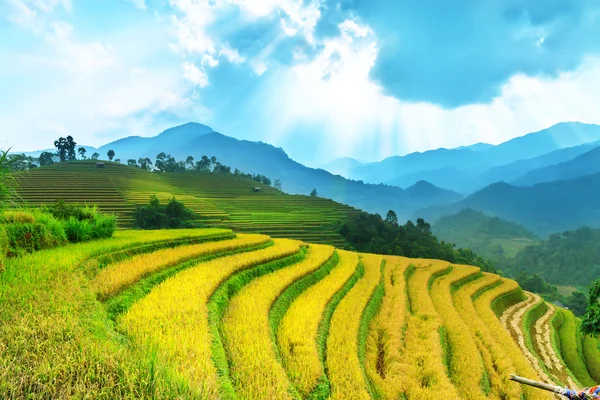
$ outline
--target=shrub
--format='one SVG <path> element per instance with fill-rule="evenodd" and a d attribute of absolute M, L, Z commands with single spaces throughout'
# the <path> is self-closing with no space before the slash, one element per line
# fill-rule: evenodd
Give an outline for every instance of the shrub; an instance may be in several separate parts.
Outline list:
<path fill-rule="evenodd" d="M 116 218 L 112 215 L 106 215 L 98 213 L 94 217 L 92 225 L 93 229 L 92 234 L 93 239 L 107 238 L 111 238 L 116 228 Z"/>
<path fill-rule="evenodd" d="M 5 230 L 3 226 L 1 224 L 0 227 L 0 269 L 4 266 L 4 261 L 8 252 L 8 238 Z"/>
<path fill-rule="evenodd" d="M 48 230 L 50 234 L 50 239 L 53 246 L 56 246 L 66 244 L 68 240 L 63 224 L 58 220 L 51 214 L 40 210 L 34 210 L 33 214 L 35 221 L 45 226 Z"/>
<path fill-rule="evenodd" d="M 113 237 L 112 236 L 116 228 L 116 218 L 112 215 L 101 214 L 95 206 L 72 204 L 65 203 L 64 200 L 58 200 L 48 210 L 52 215 L 62 223 L 68 241 L 74 243 L 96 239 Z"/>
<path fill-rule="evenodd" d="M 76 218 L 72 216 L 64 222 L 65 232 L 69 241 L 70 242 L 74 243 L 91 240 L 93 236 L 92 231 L 92 224 L 87 220 L 83 220 L 81 221 Z"/>
<path fill-rule="evenodd" d="M 9 223 L 34 223 L 35 219 L 33 214 L 25 211 L 5 211 L 0 218 L 0 222 Z"/>
<path fill-rule="evenodd" d="M 8 255 L 12 256 L 21 255 L 25 253 L 52 247 L 51 233 L 46 227 L 46 226 L 40 223 L 9 223 L 4 225 L 8 241 Z"/>
<path fill-rule="evenodd" d="M 161 229 L 170 228 L 174 229 L 183 228 L 192 228 L 201 226 L 195 221 L 196 217 L 192 211 L 186 208 L 184 204 L 178 201 L 174 197 L 165 205 L 161 205 L 159 200 L 154 194 L 147 205 L 137 207 L 133 213 L 134 223 L 134 227 L 142 229 Z"/>

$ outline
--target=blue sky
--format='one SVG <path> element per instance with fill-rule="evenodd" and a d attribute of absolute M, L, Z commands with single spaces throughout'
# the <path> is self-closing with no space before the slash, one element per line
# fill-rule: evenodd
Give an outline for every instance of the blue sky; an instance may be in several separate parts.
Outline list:
<path fill-rule="evenodd" d="M 262 140 L 284 148 L 293 158 L 313 166 L 344 155 L 372 161 L 392 155 L 483 142 L 496 143 L 564 121 L 600 122 L 600 4 L 594 0 L 453 0 L 336 0 L 0 0 L 0 118 L 3 130 L 0 147 L 12 146 L 19 151 L 51 147 L 55 137 L 72 134 L 79 144 L 98 145 L 128 135 L 153 136 L 171 126 L 190 121 L 202 122 L 225 134 L 242 139 Z"/>

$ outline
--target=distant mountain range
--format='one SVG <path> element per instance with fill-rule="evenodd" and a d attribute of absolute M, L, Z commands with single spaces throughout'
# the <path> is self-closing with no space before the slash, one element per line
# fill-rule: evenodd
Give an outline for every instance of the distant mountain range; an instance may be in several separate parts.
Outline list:
<path fill-rule="evenodd" d="M 444 215 L 454 214 L 465 208 L 469 208 L 508 220 L 517 222 L 539 235 L 544 236 L 557 232 L 575 229 L 582 226 L 600 227 L 600 172 L 568 180 L 562 180 L 537 184 L 532 186 L 522 187 L 501 182 L 492 184 L 456 203 L 429 207 L 418 210 L 413 216 L 419 216 L 432 221 Z"/>
<path fill-rule="evenodd" d="M 487 185 L 500 181 L 512 182 L 520 178 L 529 171 L 567 161 L 600 145 L 600 126 L 575 122 L 565 122 L 540 131 L 512 139 L 496 146 L 483 143 L 451 149 L 440 149 L 413 153 L 403 156 L 390 157 L 378 162 L 360 164 L 350 168 L 342 175 L 350 179 L 355 179 L 370 183 L 383 183 L 403 187 L 407 187 L 421 180 L 425 180 L 437 186 L 464 194 L 469 194 Z"/>
<path fill-rule="evenodd" d="M 215 156 L 222 163 L 247 173 L 261 174 L 281 181 L 284 192 L 308 195 L 314 187 L 320 196 L 383 215 L 390 209 L 396 212 L 400 222 L 422 216 L 431 222 L 440 217 L 468 208 L 517 222 L 541 236 L 585 225 L 600 228 L 600 126 L 573 122 L 556 124 L 547 129 L 516 138 L 496 146 L 484 143 L 452 149 L 440 149 L 388 158 L 377 163 L 365 163 L 349 158 L 342 158 L 316 169 L 305 166 L 289 158 L 283 149 L 265 143 L 240 140 L 221 134 L 202 124 L 190 123 L 169 129 L 154 137 L 130 136 L 107 144 L 99 148 L 86 147 L 89 155 L 96 151 L 104 157 L 109 149 L 114 150 L 118 159 L 125 163 L 131 158 L 148 157 L 154 161 L 159 152 L 170 154 L 180 161 L 192 155 L 197 161 L 202 155 Z"/>

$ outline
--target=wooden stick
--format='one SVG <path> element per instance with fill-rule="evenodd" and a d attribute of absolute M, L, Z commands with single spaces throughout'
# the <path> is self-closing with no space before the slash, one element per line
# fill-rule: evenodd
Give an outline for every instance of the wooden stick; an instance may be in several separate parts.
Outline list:
<path fill-rule="evenodd" d="M 569 389 L 558 386 L 552 385 L 542 382 L 532 380 L 514 375 L 510 375 L 510 380 L 520 383 L 524 384 L 561 395 L 567 395 L 568 392 L 570 392 Z"/>

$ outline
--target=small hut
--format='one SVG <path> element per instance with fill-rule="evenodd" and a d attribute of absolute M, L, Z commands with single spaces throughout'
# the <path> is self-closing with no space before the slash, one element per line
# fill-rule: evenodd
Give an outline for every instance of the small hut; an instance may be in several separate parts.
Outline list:
<path fill-rule="evenodd" d="M 253 192 L 261 192 L 262 190 L 262 188 L 260 187 L 254 187 L 252 188 Z"/>
<path fill-rule="evenodd" d="M 104 168 L 105 164 L 104 162 L 96 162 L 96 168 Z"/>

